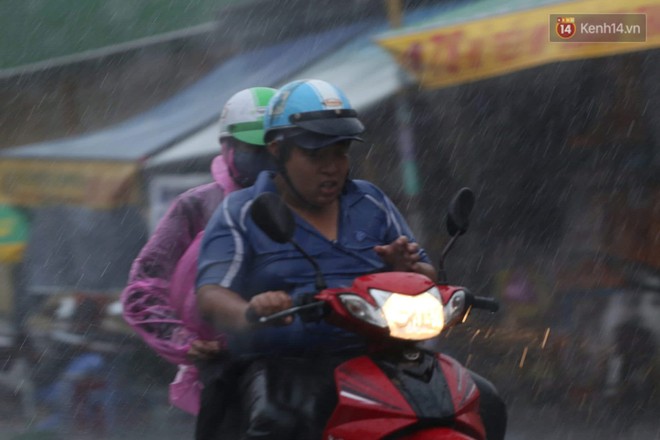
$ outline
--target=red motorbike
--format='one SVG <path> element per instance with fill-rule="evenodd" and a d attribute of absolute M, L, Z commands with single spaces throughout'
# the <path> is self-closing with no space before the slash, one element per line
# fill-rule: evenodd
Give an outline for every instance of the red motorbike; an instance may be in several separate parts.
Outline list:
<path fill-rule="evenodd" d="M 472 309 L 498 310 L 498 303 L 490 298 L 474 296 L 466 288 L 447 284 L 442 262 L 440 266 L 438 285 L 419 273 L 387 272 L 359 276 L 349 288 L 326 288 L 317 263 L 292 239 L 295 223 L 290 211 L 277 195 L 267 192 L 255 200 L 251 209 L 251 215 L 256 224 L 272 239 L 281 243 L 290 242 L 313 264 L 317 271 L 316 288 L 312 301 L 269 316 L 254 319 L 265 324 L 296 313 L 304 319 L 325 319 L 332 324 L 366 336 L 369 341 L 368 354 L 346 361 L 334 370 L 339 403 L 326 426 L 323 438 L 328 440 L 373 439 L 425 439 L 486 440 L 485 429 L 479 414 L 479 392 L 468 370 L 451 357 L 419 348 L 420 342 L 436 337 L 444 330 L 465 320 Z M 474 203 L 474 194 L 465 187 L 451 200 L 447 224 L 451 238 L 443 252 L 442 261 L 458 237 L 467 231 L 468 219 Z"/>

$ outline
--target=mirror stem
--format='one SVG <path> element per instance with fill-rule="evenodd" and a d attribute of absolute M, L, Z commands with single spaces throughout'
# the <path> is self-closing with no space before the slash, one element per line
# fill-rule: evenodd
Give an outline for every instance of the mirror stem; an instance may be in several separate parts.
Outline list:
<path fill-rule="evenodd" d="M 437 280 L 436 284 L 443 285 L 449 284 L 448 283 L 448 281 L 446 272 L 444 268 L 440 268 L 437 272 Z"/>
<path fill-rule="evenodd" d="M 327 286 L 323 277 L 322 273 L 318 264 L 310 255 L 306 253 L 302 247 L 295 241 L 291 238 L 290 242 L 312 265 L 315 271 L 315 287 L 318 292 L 325 289 Z"/>
<path fill-rule="evenodd" d="M 448 283 L 446 271 L 444 265 L 446 256 L 449 252 L 453 246 L 455 242 L 459 236 L 459 234 L 454 234 L 451 238 L 443 250 L 438 265 L 438 272 L 437 276 L 438 284 L 444 284 Z"/>

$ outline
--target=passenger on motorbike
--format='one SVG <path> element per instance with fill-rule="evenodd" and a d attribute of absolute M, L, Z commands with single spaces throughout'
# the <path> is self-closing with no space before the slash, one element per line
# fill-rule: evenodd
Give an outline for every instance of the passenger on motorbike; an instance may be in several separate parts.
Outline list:
<path fill-rule="evenodd" d="M 125 319 L 150 347 L 167 360 L 179 366 L 179 373 L 170 390 L 170 401 L 188 412 L 197 413 L 199 404 L 199 389 L 196 385 L 197 375 L 193 362 L 217 355 L 221 347 L 221 341 L 214 339 L 215 333 L 204 335 L 198 325 L 187 315 L 194 310 L 194 277 L 201 234 L 208 220 L 226 195 L 238 189 L 251 185 L 260 171 L 273 166 L 263 142 L 263 116 L 267 104 L 276 91 L 266 87 L 254 87 L 237 92 L 225 103 L 220 119 L 219 141 L 223 152 L 212 161 L 211 170 L 215 182 L 192 188 L 176 198 L 133 264 L 128 283 L 121 296 Z M 184 274 L 178 277 L 172 274 Z"/>
<path fill-rule="evenodd" d="M 268 150 L 277 161 L 277 172 L 262 172 L 253 187 L 234 193 L 225 199 L 208 224 L 201 249 L 197 282 L 198 303 L 203 314 L 217 329 L 228 333 L 231 362 L 200 362 L 200 371 L 205 384 L 196 439 L 216 439 L 232 430 L 240 432 L 240 438 L 307 439 L 319 438 L 336 400 L 332 374 L 334 367 L 364 345 L 356 335 L 322 322 L 305 323 L 289 317 L 278 327 L 259 327 L 248 321 L 246 312 L 266 316 L 290 307 L 295 302 L 303 301 L 306 293 L 314 292 L 316 274 L 311 264 L 289 244 L 278 244 L 269 239 L 247 215 L 252 200 L 263 192 L 277 192 L 294 213 L 296 224 L 295 239 L 318 263 L 329 287 L 347 286 L 357 276 L 376 271 L 409 271 L 421 273 L 435 280 L 435 270 L 418 244 L 402 216 L 387 196 L 370 182 L 349 179 L 349 149 L 353 141 L 359 141 L 364 128 L 343 92 L 329 83 L 318 80 L 302 80 L 286 84 L 273 98 L 266 112 L 264 127 Z M 231 410 L 220 424 L 212 414 L 227 407 Z"/>

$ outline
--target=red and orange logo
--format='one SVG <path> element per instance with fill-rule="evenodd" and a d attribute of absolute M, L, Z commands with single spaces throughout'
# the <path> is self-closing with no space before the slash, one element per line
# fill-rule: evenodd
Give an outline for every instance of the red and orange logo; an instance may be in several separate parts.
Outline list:
<path fill-rule="evenodd" d="M 570 39 L 575 35 L 576 31 L 575 18 L 573 17 L 557 17 L 557 20 L 555 29 L 558 36 L 563 39 Z"/>

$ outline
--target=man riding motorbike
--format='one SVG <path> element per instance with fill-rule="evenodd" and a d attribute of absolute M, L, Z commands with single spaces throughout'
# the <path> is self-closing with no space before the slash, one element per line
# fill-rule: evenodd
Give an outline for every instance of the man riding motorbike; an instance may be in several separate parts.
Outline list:
<path fill-rule="evenodd" d="M 228 336 L 229 354 L 225 362 L 210 360 L 199 364 L 205 386 L 196 439 L 238 438 L 247 439 L 320 439 L 324 425 L 337 401 L 332 372 L 335 367 L 364 348 L 363 341 L 354 334 L 322 322 L 303 322 L 298 318 L 285 318 L 279 327 L 258 327 L 247 316 L 268 316 L 305 300 L 305 293 L 315 292 L 316 273 L 313 267 L 292 245 L 274 243 L 255 224 L 248 214 L 252 201 L 263 192 L 278 193 L 294 214 L 296 226 L 293 238 L 318 262 L 328 287 L 348 286 L 356 276 L 383 271 L 418 272 L 435 280 L 435 271 L 424 251 L 419 247 L 403 217 L 385 194 L 369 182 L 349 179 L 349 149 L 352 141 L 359 141 L 364 128 L 343 92 L 331 84 L 318 80 L 302 80 L 286 84 L 271 100 L 264 121 L 265 141 L 277 164 L 277 172 L 262 172 L 253 187 L 234 193 L 225 200 L 208 223 L 201 249 L 197 282 L 198 305 L 205 318 Z M 220 423 L 209 416 L 203 423 L 201 414 L 222 414 Z M 220 395 L 213 389 L 223 389 L 222 398 L 211 398 Z"/>

